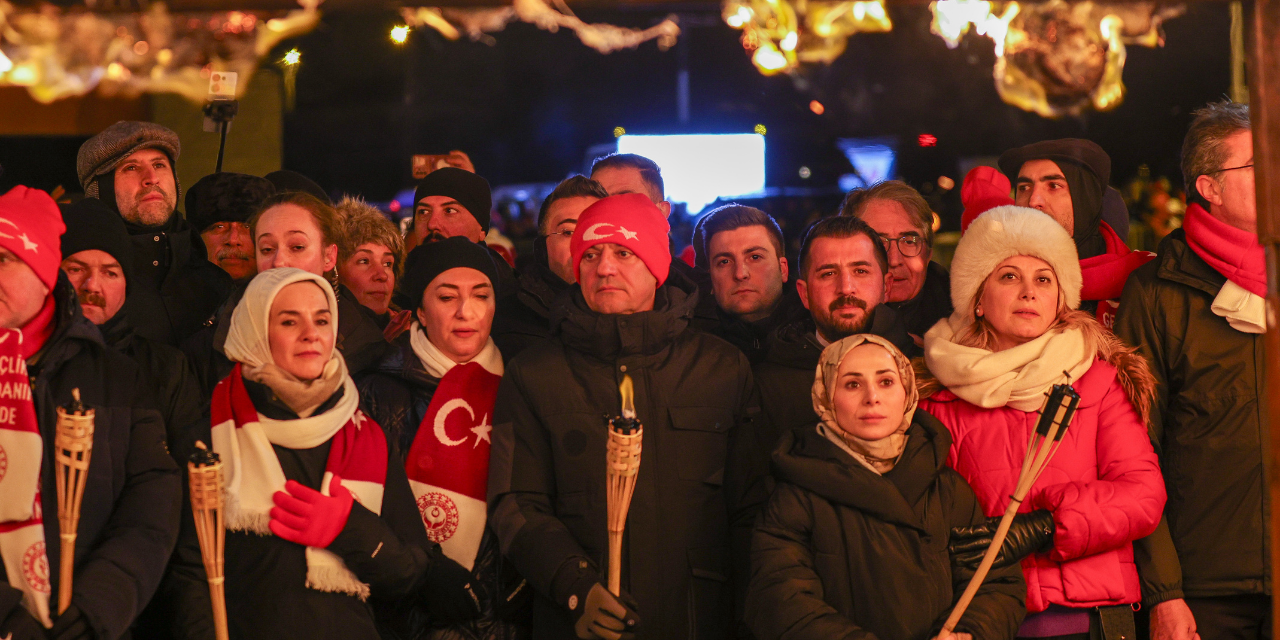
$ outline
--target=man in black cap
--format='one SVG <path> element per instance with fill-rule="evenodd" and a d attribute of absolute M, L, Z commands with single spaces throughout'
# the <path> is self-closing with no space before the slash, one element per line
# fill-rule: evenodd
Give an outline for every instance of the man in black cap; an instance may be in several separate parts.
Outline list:
<path fill-rule="evenodd" d="M 204 244 L 197 239 L 175 207 L 181 194 L 174 167 L 180 153 L 180 141 L 174 132 L 156 123 L 121 121 L 84 142 L 77 155 L 77 174 L 88 198 L 97 198 L 122 218 L 133 242 L 134 282 L 129 312 L 140 334 L 159 342 L 175 345 L 199 328 L 231 291 L 231 278 L 204 258 Z"/>
<path fill-rule="evenodd" d="M 189 189 L 185 198 L 186 215 L 191 228 L 201 236 L 209 260 L 227 272 L 236 283 L 245 283 L 258 273 L 253 252 L 253 240 L 247 221 L 277 189 L 268 179 L 245 174 L 222 172 L 205 176 Z"/>
<path fill-rule="evenodd" d="M 1097 143 L 1081 139 L 1060 139 L 1039 142 L 1005 152 L 999 160 L 1000 169 L 1013 181 L 1016 204 L 1037 209 L 1054 218 L 1072 235 L 1078 251 L 1084 284 L 1081 294 L 1081 309 L 1095 314 L 1108 329 L 1113 326 L 1119 298 L 1129 273 L 1154 257 L 1152 253 L 1132 251 L 1116 231 L 1103 218 L 1111 168 L 1111 159 Z"/>
<path fill-rule="evenodd" d="M 63 206 L 62 211 L 67 228 L 61 239 L 62 260 L 61 265 L 77 295 L 85 317 L 97 326 L 108 346 L 130 357 L 137 363 L 154 394 L 153 400 L 164 418 L 169 443 L 181 442 L 188 427 L 200 419 L 206 398 L 202 398 L 185 356 L 177 348 L 150 340 L 138 334 L 131 324 L 129 314 L 121 312 L 133 290 L 132 245 L 121 218 L 99 200 L 90 198 L 73 205 Z"/>
<path fill-rule="evenodd" d="M 406 249 L 410 250 L 423 242 L 435 242 L 450 237 L 461 236 L 478 243 L 484 241 L 490 226 L 490 212 L 492 205 L 490 185 L 483 177 L 468 171 L 452 167 L 445 167 L 432 172 L 419 182 L 415 192 L 414 221 Z"/>

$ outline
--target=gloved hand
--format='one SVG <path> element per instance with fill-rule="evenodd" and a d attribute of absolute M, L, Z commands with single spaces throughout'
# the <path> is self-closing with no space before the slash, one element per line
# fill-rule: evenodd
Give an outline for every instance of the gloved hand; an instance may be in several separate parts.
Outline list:
<path fill-rule="evenodd" d="M 620 598 L 615 598 L 602 584 L 594 583 L 582 602 L 577 602 L 575 607 L 571 607 L 572 613 L 577 616 L 574 629 L 577 637 L 583 640 L 599 639 L 608 640 L 632 640 L 639 625 L 636 602 L 625 591 Z"/>
<path fill-rule="evenodd" d="M 48 631 L 48 639 L 53 640 L 94 640 L 95 635 L 89 624 L 88 620 L 73 602 L 66 610 L 54 620 L 53 628 Z"/>
<path fill-rule="evenodd" d="M 15 606 L 10 614 L 0 625 L 0 638 L 11 638 L 11 640 L 46 640 L 47 636 L 44 628 L 37 619 L 32 616 L 21 604 Z M 76 609 L 73 605 L 68 609 L 68 613 Z"/>
<path fill-rule="evenodd" d="M 481 615 L 481 604 L 473 586 L 473 576 L 471 571 L 441 553 L 432 563 L 428 569 L 424 584 L 424 597 L 433 622 L 450 625 L 474 619 Z"/>
<path fill-rule="evenodd" d="M 1029 513 L 1019 513 L 1013 518 L 1010 529 L 992 567 L 999 568 L 1014 564 L 1032 553 L 1045 552 L 1052 548 L 1055 526 L 1051 513 L 1047 510 L 1037 510 Z M 956 565 L 972 570 L 977 568 L 991 543 L 1000 521 L 1001 517 L 993 517 L 978 525 L 952 528 L 949 549 Z"/>
<path fill-rule="evenodd" d="M 276 535 L 288 541 L 307 546 L 324 548 L 331 544 L 344 527 L 352 509 L 353 497 L 341 484 L 341 477 L 334 475 L 330 484 L 330 496 L 324 496 L 320 492 L 291 480 L 286 483 L 285 491 L 277 491 L 273 496 L 274 507 L 270 512 L 269 529 Z"/>

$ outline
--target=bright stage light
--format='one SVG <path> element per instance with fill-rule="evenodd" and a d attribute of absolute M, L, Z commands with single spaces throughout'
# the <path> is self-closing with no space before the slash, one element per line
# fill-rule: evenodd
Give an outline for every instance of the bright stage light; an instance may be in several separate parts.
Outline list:
<path fill-rule="evenodd" d="M 668 201 L 687 203 L 689 214 L 697 214 L 718 198 L 743 197 L 761 192 L 765 186 L 765 142 L 763 134 L 691 134 L 687 135 L 623 135 L 618 138 L 617 152 L 638 154 L 654 161 L 661 167 Z"/>

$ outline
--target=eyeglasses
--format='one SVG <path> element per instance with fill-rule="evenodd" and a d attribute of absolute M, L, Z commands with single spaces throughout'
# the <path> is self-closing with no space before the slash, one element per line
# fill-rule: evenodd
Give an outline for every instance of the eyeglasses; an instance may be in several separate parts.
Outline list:
<path fill-rule="evenodd" d="M 574 234 L 574 230 L 564 230 L 562 231 L 558 231 L 546 234 L 542 236 L 548 239 L 552 239 L 553 237 L 558 236 L 564 240 L 570 240 L 573 234 Z"/>
<path fill-rule="evenodd" d="M 880 237 L 887 251 L 892 244 L 896 243 L 899 251 L 904 257 L 916 257 L 922 253 L 924 246 L 924 241 L 922 237 L 917 234 L 912 233 L 908 233 L 896 238 Z"/>
<path fill-rule="evenodd" d="M 1220 169 L 1210 173 L 1213 174 L 1230 171 L 1241 169 L 1251 168 L 1254 167 L 1254 163 L 1252 163 L 1235 167 Z"/>

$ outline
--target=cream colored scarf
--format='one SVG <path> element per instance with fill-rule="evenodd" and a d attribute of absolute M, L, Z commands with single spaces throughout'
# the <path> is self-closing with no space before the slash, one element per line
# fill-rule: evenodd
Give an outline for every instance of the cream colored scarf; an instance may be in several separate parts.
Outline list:
<path fill-rule="evenodd" d="M 943 386 L 960 398 L 983 408 L 1009 407 L 1022 411 L 1037 411 L 1042 407 L 1045 394 L 1053 385 L 1078 380 L 1093 364 L 1099 347 L 1078 328 L 1051 329 L 1038 338 L 1012 348 L 996 352 L 955 343 L 957 332 L 953 326 L 965 322 L 959 315 L 938 321 L 924 336 L 925 361 L 929 370 Z"/>
<path fill-rule="evenodd" d="M 1211 306 L 1211 311 L 1227 320 L 1231 327 L 1243 333 L 1258 334 L 1265 333 L 1269 323 L 1274 324 L 1275 320 L 1268 312 L 1268 306 L 1264 298 L 1244 288 L 1229 279 L 1219 291 Z"/>
<path fill-rule="evenodd" d="M 856 334 L 832 343 L 824 349 L 815 373 L 815 379 L 811 389 L 811 398 L 814 409 L 821 420 L 817 428 L 819 433 L 834 443 L 865 467 L 878 475 L 888 472 L 897 463 L 905 449 L 907 438 L 906 432 L 912 421 L 919 397 L 912 368 L 908 359 L 888 340 L 872 334 Z M 898 369 L 900 380 L 906 392 L 905 412 L 899 428 L 889 436 L 878 440 L 865 440 L 840 429 L 834 407 L 834 397 L 840 365 L 851 350 L 866 343 L 873 343 L 886 349 L 893 357 Z"/>
<path fill-rule="evenodd" d="M 410 327 L 410 346 L 421 362 L 429 375 L 436 378 L 443 378 L 446 373 L 459 363 L 454 362 L 429 340 L 425 330 L 415 318 Z M 480 352 L 468 362 L 477 362 L 487 371 L 498 376 L 502 376 L 504 371 L 502 359 L 499 349 L 490 337 Z"/>

